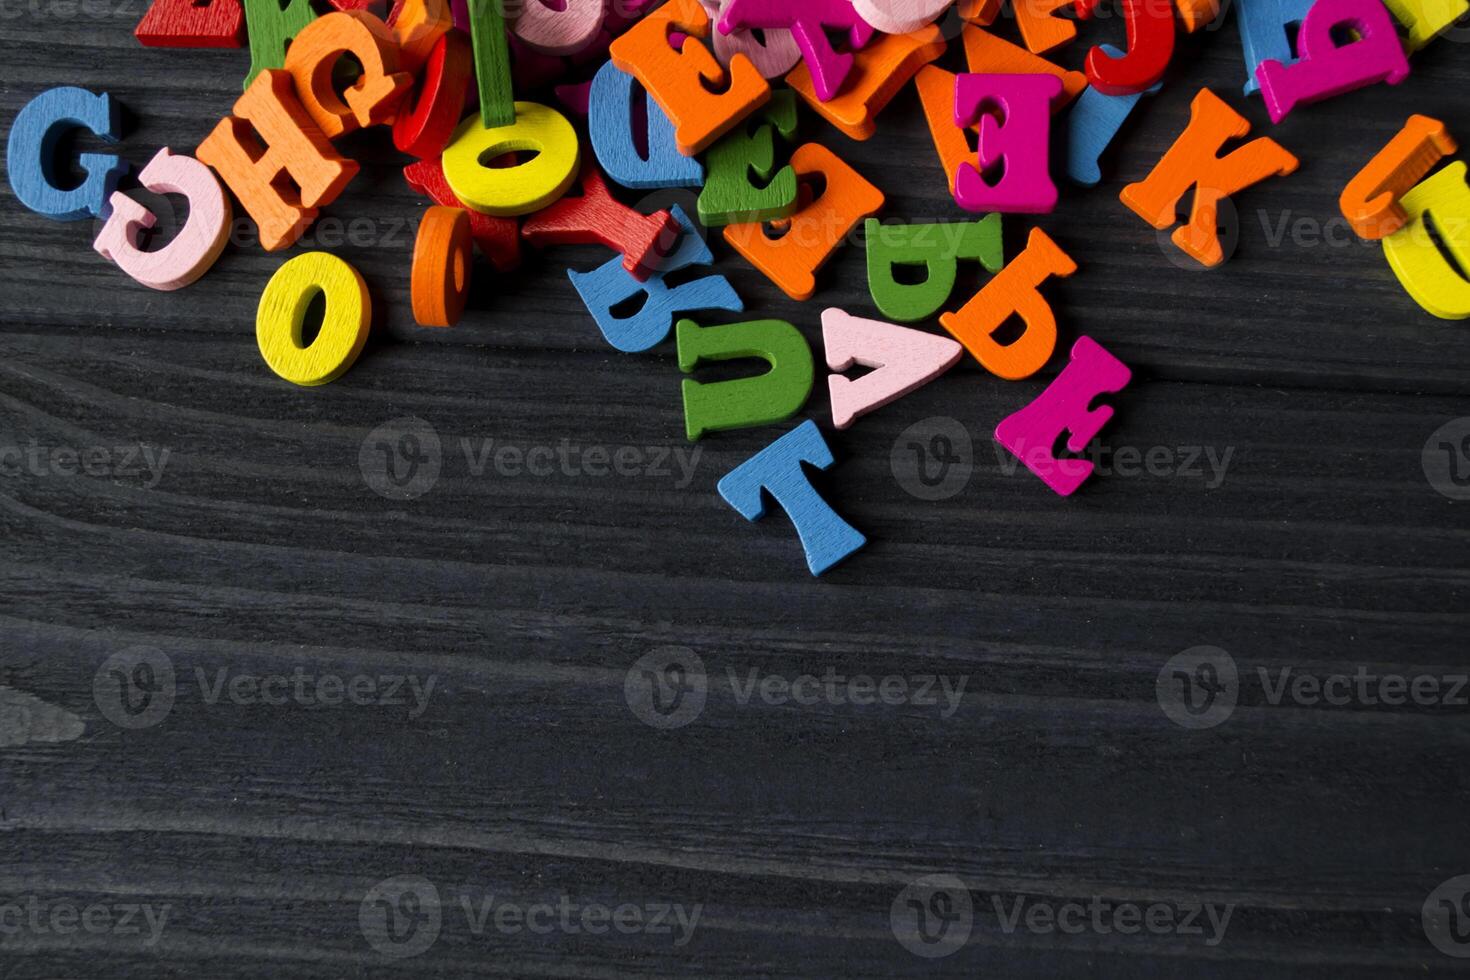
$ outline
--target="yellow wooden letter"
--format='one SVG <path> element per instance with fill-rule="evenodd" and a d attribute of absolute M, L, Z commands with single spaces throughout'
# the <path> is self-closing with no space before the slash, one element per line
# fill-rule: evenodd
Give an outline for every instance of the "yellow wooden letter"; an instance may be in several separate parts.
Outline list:
<path fill-rule="evenodd" d="M 451 188 L 462 203 L 478 212 L 501 216 L 518 216 L 541 210 L 562 197 L 579 174 L 580 152 L 577 134 L 566 118 L 548 107 L 528 102 L 515 102 L 516 122 L 504 127 L 485 128 L 477 114 L 462 121 L 442 155 L 443 170 Z M 517 152 L 534 152 L 536 157 L 519 165 L 500 168 L 487 166 L 494 158 Z"/>
<path fill-rule="evenodd" d="M 1443 319 L 1470 319 L 1470 284 L 1460 270 L 1470 270 L 1470 186 L 1467 182 L 1467 164 L 1462 161 L 1451 164 L 1418 185 L 1402 198 L 1402 205 L 1409 217 L 1409 224 L 1384 240 L 1383 247 L 1391 267 L 1408 293 L 1427 311 Z M 1459 268 L 1452 264 L 1435 241 L 1429 227 L 1430 221 Z"/>
<path fill-rule="evenodd" d="M 314 252 L 298 256 L 284 263 L 270 279 L 259 301 L 256 326 L 258 347 L 269 368 L 279 376 L 300 386 L 317 386 L 334 380 L 352 366 L 365 344 L 371 323 L 371 301 L 364 279 L 350 264 L 328 253 Z M 303 320 L 309 304 L 319 291 L 325 296 L 325 310 L 319 332 L 310 345 L 303 345 Z"/>

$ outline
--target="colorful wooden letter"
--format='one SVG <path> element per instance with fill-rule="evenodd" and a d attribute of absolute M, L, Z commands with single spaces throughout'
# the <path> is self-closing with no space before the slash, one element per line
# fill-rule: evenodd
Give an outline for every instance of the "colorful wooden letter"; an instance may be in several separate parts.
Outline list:
<path fill-rule="evenodd" d="M 941 325 L 965 346 L 988 371 L 1005 380 L 1021 380 L 1041 370 L 1054 352 L 1057 340 L 1057 322 L 1051 306 L 1038 290 L 1051 277 L 1069 277 L 1077 271 L 1077 263 L 1040 228 L 1032 228 L 1026 249 L 988 283 L 957 313 L 945 313 L 940 318 Z M 994 335 L 1013 316 L 1018 316 L 1026 327 L 1020 337 L 1005 346 L 997 342 Z"/>
<path fill-rule="evenodd" d="M 743 54 L 750 59 L 762 77 L 769 79 L 779 78 L 791 70 L 801 61 L 802 53 L 790 31 L 786 29 L 769 29 L 761 31 L 763 38 L 757 38 L 756 32 L 749 30 L 738 30 L 727 33 L 717 30 L 712 33 L 713 47 L 716 58 L 723 65 L 728 66 L 736 54 Z M 712 20 L 718 22 L 725 8 L 732 0 L 699 0 Z"/>
<path fill-rule="evenodd" d="M 1164 0 L 1121 0 L 1127 35 L 1127 53 L 1119 59 L 1109 54 L 1103 45 L 1094 46 L 1088 54 L 1085 67 L 1088 82 L 1105 95 L 1125 95 L 1142 92 L 1159 84 L 1172 58 L 1176 36 L 1173 6 Z M 1079 16 L 1091 16 L 1100 0 L 1076 0 Z"/>
<path fill-rule="evenodd" d="M 857 418 L 893 402 L 927 384 L 954 366 L 964 354 L 961 345 L 948 338 L 878 321 L 856 318 L 835 307 L 823 312 L 823 334 L 827 365 L 834 372 L 843 372 L 858 364 L 875 370 L 854 381 L 835 373 L 828 377 L 834 427 L 840 430 L 850 427 Z"/>
<path fill-rule="evenodd" d="M 1270 138 L 1257 139 L 1223 157 L 1219 155 L 1226 141 L 1246 137 L 1251 124 L 1211 91 L 1203 88 L 1192 102 L 1190 124 L 1145 181 L 1128 185 L 1121 194 L 1121 201 L 1159 231 L 1174 226 L 1179 202 L 1192 186 L 1195 190 L 1190 221 L 1173 232 L 1172 240 L 1182 250 L 1208 268 L 1221 264 L 1225 258 L 1218 237 L 1217 208 L 1219 201 L 1269 177 L 1290 175 L 1298 169 L 1299 160 Z"/>
<path fill-rule="evenodd" d="M 1085 186 L 1094 186 L 1102 181 L 1100 158 L 1144 95 L 1157 93 L 1163 86 L 1158 85 L 1144 93 L 1116 96 L 1109 96 L 1089 87 L 1076 102 L 1069 116 L 1069 136 L 1067 158 L 1067 173 L 1070 180 Z M 1121 50 L 1105 44 L 1103 49 L 1113 56 L 1122 56 Z"/>
<path fill-rule="evenodd" d="M 693 267 L 706 267 L 713 264 L 713 255 L 686 213 L 676 204 L 670 210 L 683 231 L 678 248 L 664 261 L 662 271 L 641 283 L 628 274 L 616 258 L 588 274 L 569 269 L 568 275 L 608 343 L 616 349 L 630 354 L 648 350 L 662 342 L 668 336 L 677 314 L 713 310 L 744 311 L 743 302 L 724 276 L 711 275 L 673 287 L 664 283 L 665 276 Z M 644 298 L 634 313 L 623 315 L 614 312 L 640 295 Z"/>
<path fill-rule="evenodd" d="M 1100 395 L 1121 392 L 1131 380 L 1131 370 L 1089 337 L 1081 337 L 1074 346 L 1068 366 L 1034 402 L 999 423 L 995 438 L 1059 495 L 1071 496 L 1095 470 L 1091 460 L 1073 458 L 1057 459 L 1052 451 L 1060 437 L 1067 433 L 1067 450 L 1080 454 L 1113 416 L 1114 410 L 1106 405 L 1090 408 Z"/>
<path fill-rule="evenodd" d="M 135 37 L 144 46 L 188 48 L 239 48 L 245 37 L 243 10 L 239 0 L 154 0 L 152 5 L 134 30 Z"/>
<path fill-rule="evenodd" d="M 1299 104 L 1316 102 L 1382 82 L 1397 86 L 1409 76 L 1410 66 L 1393 21 L 1381 0 L 1317 0 L 1304 20 L 1297 37 L 1298 60 L 1289 66 L 1270 59 L 1257 67 L 1257 77 L 1271 120 L 1278 124 Z M 1339 45 L 1338 37 L 1350 38 Z"/>
<path fill-rule="evenodd" d="M 1316 0 L 1237 0 L 1239 11 L 1239 26 L 1248 78 L 1243 91 L 1248 95 L 1258 91 L 1257 70 L 1260 64 L 1270 59 L 1288 65 L 1296 59 L 1291 42 L 1294 29 L 1300 25 Z"/>
<path fill-rule="evenodd" d="M 562 0 L 558 9 L 537 0 L 526 0 L 514 25 L 515 35 L 524 43 L 538 52 L 553 55 L 570 55 L 585 49 L 596 37 L 602 26 L 605 14 L 605 0 Z"/>
<path fill-rule="evenodd" d="M 1049 144 L 1052 100 L 1062 95 L 1062 80 L 1048 74 L 963 74 L 956 79 L 955 123 L 963 128 L 979 125 L 978 166 L 967 162 L 960 165 L 955 182 L 955 200 L 965 211 L 1044 214 L 1055 210 L 1059 193 L 1049 174 Z M 1004 174 L 995 184 L 987 181 L 983 174 L 1003 164 Z M 998 121 L 992 111 L 999 109 L 1004 121 Z"/>
<path fill-rule="evenodd" d="M 1396 19 L 1408 29 L 1407 45 L 1411 51 L 1417 51 L 1447 31 L 1470 11 L 1470 0 L 1385 0 L 1386 4 Z"/>
<path fill-rule="evenodd" d="M 111 195 L 129 165 L 115 154 L 80 153 L 77 163 L 87 175 L 78 186 L 64 191 L 58 187 L 58 153 L 62 136 L 70 129 L 83 128 L 108 142 L 117 142 L 121 136 L 119 107 L 108 93 L 98 95 L 79 87 L 55 87 L 36 96 L 21 109 L 11 127 L 7 143 L 6 167 L 13 192 L 24 206 L 46 217 L 66 221 L 106 216 Z"/>
<path fill-rule="evenodd" d="M 993 214 L 977 222 L 937 224 L 884 225 L 877 219 L 869 218 L 865 225 L 869 289 L 876 306 L 890 319 L 903 323 L 917 322 L 938 313 L 947 302 L 955 284 L 960 259 L 978 260 L 987 271 L 996 273 L 1004 266 L 1001 215 Z M 922 283 L 899 283 L 894 272 L 898 266 L 924 266 L 926 274 Z"/>
<path fill-rule="evenodd" d="M 1050 74 L 1062 79 L 1065 97 L 1053 103 L 1053 112 L 1059 111 L 1072 101 L 1087 87 L 1088 79 L 1083 72 L 1065 70 L 1049 61 L 980 28 L 968 24 L 961 30 L 969 72 L 980 74 Z"/>
<path fill-rule="evenodd" d="M 339 258 L 324 252 L 309 252 L 286 261 L 272 276 L 261 296 L 257 312 L 256 327 L 258 348 L 271 371 L 296 385 L 315 386 L 335 380 L 353 364 L 365 344 L 371 324 L 371 300 L 365 282 L 355 268 Z M 304 318 L 311 301 L 319 292 L 325 296 L 325 310 L 319 331 L 310 345 L 303 344 Z"/>
<path fill-rule="evenodd" d="M 708 432 L 756 427 L 788 420 L 800 411 L 809 398 L 814 378 L 814 365 L 811 349 L 802 335 L 788 322 L 772 319 L 704 328 L 687 318 L 675 325 L 679 367 L 687 375 L 705 363 L 746 358 L 764 359 L 770 366 L 768 373 L 755 377 L 707 383 L 686 379 L 681 383 L 688 439 L 695 442 Z"/>
<path fill-rule="evenodd" d="M 460 121 L 473 67 L 469 41 L 461 32 L 447 32 L 438 39 L 425 63 L 414 95 L 406 97 L 394 121 L 393 130 L 394 145 L 400 151 L 422 159 L 439 157 Z"/>
<path fill-rule="evenodd" d="M 735 55 L 726 70 L 699 40 L 708 36 L 711 26 L 709 16 L 697 0 L 671 0 L 613 42 L 608 51 L 615 66 L 637 78 L 674 124 L 676 144 L 680 152 L 689 157 L 702 152 L 770 98 L 770 86 L 746 56 Z M 669 35 L 674 31 L 687 35 L 680 49 L 674 49 Z M 718 94 L 710 89 L 720 85 Z"/>
<path fill-rule="evenodd" d="M 1416 114 L 1384 149 L 1347 185 L 1340 199 L 1341 212 L 1361 238 L 1379 241 L 1408 224 L 1409 217 L 1400 200 L 1444 158 L 1457 152 L 1457 144 L 1442 121 Z"/>
<path fill-rule="evenodd" d="M 953 4 L 956 0 L 852 0 L 853 7 L 862 19 L 877 30 L 889 35 L 900 35 L 914 32 L 932 23 Z"/>
<path fill-rule="evenodd" d="M 623 186 L 634 189 L 652 189 L 664 187 L 698 187 L 705 182 L 705 170 L 699 161 L 683 155 L 678 151 L 673 123 L 654 101 L 645 97 L 646 115 L 644 151 L 640 151 L 635 134 L 635 79 L 609 62 L 599 70 L 593 80 L 588 101 L 588 127 L 593 150 L 608 178 Z"/>
<path fill-rule="evenodd" d="M 515 126 L 518 105 L 515 101 L 511 67 L 510 45 L 503 8 L 504 0 L 469 0 L 468 10 L 473 57 L 480 105 L 479 112 L 482 127 L 487 130 L 496 130 Z"/>
<path fill-rule="evenodd" d="M 507 127 L 484 128 L 479 117 L 466 118 L 455 132 L 441 159 L 444 172 L 456 196 L 469 208 L 491 215 L 516 216 L 541 210 L 560 198 L 577 178 L 580 162 L 580 146 L 576 132 L 565 117 L 544 105 L 516 101 L 515 122 Z M 532 159 L 511 167 L 486 167 L 481 161 L 523 151 L 536 151 Z"/>
<path fill-rule="evenodd" d="M 880 191 L 829 150 L 813 142 L 800 147 L 791 159 L 798 176 L 821 173 L 827 182 L 823 195 L 803 204 L 801 210 L 784 221 L 785 234 L 773 239 L 761 223 L 726 226 L 723 236 L 732 247 L 793 299 L 804 301 L 814 294 L 816 287 L 815 275 L 858 223 L 881 209 L 885 198 Z"/>
<path fill-rule="evenodd" d="M 1071 42 L 1077 35 L 1077 27 L 1071 20 L 1055 16 L 1058 11 L 1073 6 L 1074 0 L 1014 0 L 1013 7 L 1016 20 L 1027 49 L 1036 54 L 1044 54 Z M 1121 52 L 1114 57 L 1122 57 Z"/>
<path fill-rule="evenodd" d="M 519 223 L 516 218 L 491 216 L 467 209 L 454 193 L 444 174 L 440 160 L 422 160 L 405 168 L 403 172 L 406 181 L 412 190 L 429 198 L 439 205 L 467 210 L 472 238 L 479 249 L 499 271 L 510 271 L 519 267 L 521 261 Z"/>
<path fill-rule="evenodd" d="M 798 4 L 786 0 L 732 0 L 722 11 L 719 29 L 726 34 L 739 29 L 788 28 L 801 50 L 819 100 L 825 102 L 836 96 L 853 65 L 853 54 L 835 51 L 827 35 L 828 30 L 844 32 L 852 50 L 861 49 L 873 36 L 875 29 L 860 18 L 849 0 L 802 0 Z"/>
<path fill-rule="evenodd" d="M 242 87 L 248 90 L 260 73 L 266 70 L 276 70 L 284 68 L 288 44 L 317 17 L 308 0 L 289 0 L 284 5 L 278 0 L 242 0 L 247 28 L 251 59 L 250 67 Z"/>
<path fill-rule="evenodd" d="M 710 148 L 706 158 L 709 171 L 698 205 L 700 220 L 707 227 L 762 221 L 789 216 L 799 208 L 797 175 L 790 165 L 776 171 L 774 132 L 779 132 L 788 143 L 795 137 L 798 122 L 796 96 L 789 90 L 781 90 L 760 110 Z M 763 187 L 754 186 L 752 175 L 766 181 Z"/>
<path fill-rule="evenodd" d="M 718 484 L 719 494 L 748 521 L 758 520 L 765 515 L 765 495 L 769 494 L 786 511 L 797 531 L 812 575 L 819 576 L 864 546 L 867 538 L 840 517 L 818 493 L 803 470 L 803 463 L 825 471 L 836 461 L 815 422 L 807 420 L 725 476 Z"/>
<path fill-rule="evenodd" d="M 412 75 L 398 71 L 398 47 L 383 21 L 366 12 L 333 12 L 320 17 L 302 29 L 286 50 L 285 69 L 292 75 L 301 104 L 327 138 L 334 138 L 361 127 L 379 125 L 392 118 L 403 96 L 413 84 Z M 358 79 L 339 97 L 333 85 L 334 69 L 343 56 L 350 56 L 362 68 Z"/>
<path fill-rule="evenodd" d="M 1470 269 L 1470 186 L 1466 186 L 1467 165 L 1463 162 L 1455 162 L 1415 187 L 1403 198 L 1402 205 L 1409 218 L 1408 225 L 1384 240 L 1383 247 L 1390 265 L 1406 291 L 1427 311 L 1439 318 L 1456 320 L 1470 318 L 1470 284 L 1462 270 Z M 1428 226 L 1431 220 L 1450 256 L 1442 252 Z"/>
<path fill-rule="evenodd" d="M 470 286 L 472 240 L 468 212 L 459 208 L 435 206 L 427 209 L 420 220 L 411 266 L 411 306 L 416 323 L 426 327 L 449 327 L 455 325 L 463 314 Z"/>
<path fill-rule="evenodd" d="M 787 78 L 788 85 L 822 116 L 850 138 L 861 141 L 871 138 L 876 131 L 876 117 L 919 70 L 942 55 L 947 47 L 939 27 L 929 26 L 909 34 L 885 35 L 855 54 L 853 66 L 840 93 L 828 99 L 821 98 L 808 65 L 797 66 Z"/>
<path fill-rule="evenodd" d="M 615 200 L 595 164 L 588 162 L 583 167 L 581 178 L 582 197 L 565 197 L 528 219 L 521 228 L 522 236 L 537 247 L 560 244 L 602 244 L 623 254 L 623 268 L 638 281 L 645 281 L 658 269 L 668 253 L 672 251 L 680 234 L 678 222 L 666 211 L 645 215 Z"/>
<path fill-rule="evenodd" d="M 172 154 L 167 147 L 160 149 L 139 175 L 140 185 L 156 194 L 180 194 L 188 198 L 188 215 L 185 225 L 164 248 L 144 252 L 137 246 L 141 230 L 154 227 L 158 219 L 153 212 L 119 191 L 111 197 L 112 213 L 94 240 L 93 248 L 139 283 L 157 290 L 175 290 L 193 283 L 214 264 L 226 244 L 231 221 L 231 204 L 209 167 L 191 157 Z"/>
<path fill-rule="evenodd" d="M 235 103 L 232 115 L 222 119 L 195 152 L 199 160 L 213 167 L 258 226 L 262 246 L 269 252 L 293 245 L 316 216 L 318 208 L 335 200 L 359 170 L 359 165 L 338 155 L 326 137 L 296 99 L 291 75 L 283 70 L 265 70 Z"/>

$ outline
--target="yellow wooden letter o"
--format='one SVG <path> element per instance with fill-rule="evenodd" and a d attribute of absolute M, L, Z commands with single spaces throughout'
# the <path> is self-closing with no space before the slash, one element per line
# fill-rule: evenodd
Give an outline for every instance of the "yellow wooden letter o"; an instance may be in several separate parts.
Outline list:
<path fill-rule="evenodd" d="M 1446 249 L 1462 269 L 1470 262 L 1470 186 L 1467 182 L 1467 163 L 1458 160 L 1422 182 L 1404 196 L 1401 203 L 1410 220 L 1404 228 L 1383 240 L 1383 249 L 1391 267 L 1405 289 L 1424 309 L 1440 319 L 1470 319 L 1470 283 L 1441 251 L 1425 221 L 1432 217 Z"/>
<path fill-rule="evenodd" d="M 463 204 L 479 212 L 499 216 L 519 216 L 544 209 L 564 195 L 579 174 L 580 148 L 577 134 L 566 118 L 552 109 L 536 103 L 516 102 L 516 122 L 506 127 L 484 128 L 477 112 L 462 121 L 442 155 L 443 168 L 449 185 Z M 536 157 L 517 166 L 501 168 L 486 167 L 480 162 L 514 152 L 536 152 Z"/>
<path fill-rule="evenodd" d="M 365 344 L 371 323 L 371 300 L 363 278 L 350 264 L 326 252 L 312 252 L 295 257 L 283 264 L 269 280 L 259 302 L 256 325 L 258 347 L 269 368 L 279 376 L 300 386 L 317 386 L 334 380 L 352 366 Z M 303 345 L 303 320 L 309 304 L 319 291 L 325 295 L 325 310 L 319 333 L 310 345 Z"/>

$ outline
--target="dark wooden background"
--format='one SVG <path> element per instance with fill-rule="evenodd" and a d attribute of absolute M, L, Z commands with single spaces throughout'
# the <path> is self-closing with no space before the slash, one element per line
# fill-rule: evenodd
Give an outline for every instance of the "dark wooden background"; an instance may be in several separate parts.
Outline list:
<path fill-rule="evenodd" d="M 557 249 L 506 278 L 480 266 L 470 313 L 456 330 L 415 329 L 407 305 L 417 200 L 383 132 L 344 141 L 365 171 L 325 216 L 360 225 L 356 244 L 333 245 L 372 284 L 374 339 L 350 374 L 317 391 L 282 383 L 261 362 L 252 333 L 256 299 L 283 256 L 233 245 L 204 281 L 173 295 L 140 288 L 90 250 L 93 223 L 52 223 L 0 193 L 0 442 L 86 449 L 144 444 L 171 450 L 162 478 L 7 475 L 0 499 L 0 686 L 66 710 L 82 728 L 35 711 L 0 754 L 0 902 L 169 904 L 172 914 L 156 946 L 125 935 L 0 934 L 0 975 L 19 977 L 530 976 L 1372 977 L 1442 975 L 1464 966 L 1425 940 L 1419 909 L 1439 882 L 1469 872 L 1465 709 L 1270 705 L 1255 669 L 1446 675 L 1465 671 L 1470 510 L 1435 491 L 1420 464 L 1429 434 L 1470 410 L 1470 332 L 1419 311 L 1373 245 L 1271 242 L 1282 220 L 1331 221 L 1341 187 L 1415 111 L 1437 115 L 1470 140 L 1464 35 L 1419 54 L 1411 80 L 1300 111 L 1279 128 L 1239 92 L 1245 74 L 1234 19 L 1184 44 L 1163 94 L 1143 104 L 1095 191 L 1070 189 L 1045 226 L 1083 268 L 1050 291 L 1070 340 L 1089 333 L 1136 370 L 1105 445 L 1234 450 L 1223 486 L 1190 476 L 1099 478 L 1071 501 L 998 464 L 988 433 L 1046 382 L 1000 383 L 973 363 L 842 433 L 833 433 L 822 380 L 805 414 L 822 423 L 840 462 L 818 485 L 872 544 L 821 581 L 811 579 L 783 514 L 749 525 L 716 496 L 717 479 L 790 426 L 710 437 L 689 487 L 667 478 L 474 477 L 457 444 L 683 446 L 680 377 L 671 342 L 641 357 L 605 346 L 564 274 L 607 259 L 597 248 Z M 130 110 L 123 153 L 139 167 L 163 144 L 190 153 L 239 93 L 246 52 L 147 50 L 131 37 L 142 0 L 3 0 L 0 127 L 39 91 L 64 83 L 110 92 Z M 1208 84 L 1302 158 L 1302 171 L 1239 195 L 1239 252 L 1217 273 L 1186 270 L 1116 198 L 1122 182 L 1143 177 L 1185 123 L 1189 99 Z M 450 897 L 464 886 L 513 902 L 703 903 L 695 938 L 472 935 Z M 883 115 L 878 139 L 855 145 L 805 111 L 802 136 L 829 144 L 888 194 L 888 217 L 957 221 L 911 87 Z M 1005 934 L 993 897 L 1236 905 L 1226 940 L 1210 948 L 1198 937 Z M 868 675 L 963 674 L 969 693 L 953 718 L 926 707 L 740 705 L 725 677 L 829 670 Z M 437 678 L 429 708 L 207 703 L 195 674 L 292 674 L 413 674 Z M 889 906 L 907 882 L 928 872 L 958 875 L 974 894 L 974 933 L 962 951 L 932 962 L 906 952 L 889 929 Z M 1170 656 L 1201 644 L 1228 650 L 1245 678 L 1236 715 L 1216 729 L 1189 732 L 1162 714 L 1154 681 Z M 377 954 L 359 929 L 359 905 L 374 884 L 402 873 L 426 876 L 445 898 L 443 935 L 422 955 L 398 963 Z M 623 681 L 634 660 L 669 644 L 695 650 L 711 673 L 708 707 L 691 726 L 657 731 L 628 710 Z M 429 421 L 445 443 L 443 477 L 423 498 L 392 502 L 364 483 L 358 451 L 370 430 L 405 415 Z M 901 489 L 889 457 L 904 429 L 933 416 L 958 419 L 974 438 L 974 477 L 959 496 L 927 503 Z M 155 727 L 123 731 L 100 712 L 92 682 L 107 657 L 139 645 L 164 652 L 178 677 L 173 710 Z M 873 317 L 860 246 L 842 251 L 810 304 L 793 304 L 720 245 L 720 263 L 755 315 L 790 318 L 820 350 L 819 312 L 828 304 Z M 1008 255 L 1023 244 L 1027 221 L 1007 220 Z"/>

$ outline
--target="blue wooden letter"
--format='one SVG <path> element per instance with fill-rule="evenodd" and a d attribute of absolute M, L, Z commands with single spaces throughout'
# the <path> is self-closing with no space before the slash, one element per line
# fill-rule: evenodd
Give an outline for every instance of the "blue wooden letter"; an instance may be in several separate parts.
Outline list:
<path fill-rule="evenodd" d="M 768 492 L 786 511 L 796 528 L 812 574 L 820 575 L 865 545 L 866 537 L 845 522 L 817 492 L 802 469 L 803 462 L 823 470 L 833 466 L 834 459 L 815 422 L 808 420 L 726 475 L 718 484 L 718 491 L 725 500 L 748 520 L 757 520 L 766 514 L 762 492 Z"/>
<path fill-rule="evenodd" d="M 79 186 L 65 191 L 57 187 L 57 151 L 62 135 L 72 128 L 83 127 L 110 143 L 120 140 L 119 108 L 108 94 L 97 95 L 82 88 L 67 86 L 50 89 L 33 98 L 21 111 L 12 125 L 7 146 L 7 170 L 13 191 L 24 206 L 55 220 L 79 220 L 89 217 L 105 217 L 111 212 L 108 201 L 129 164 L 114 154 L 82 153 L 77 161 L 87 175 Z"/>

